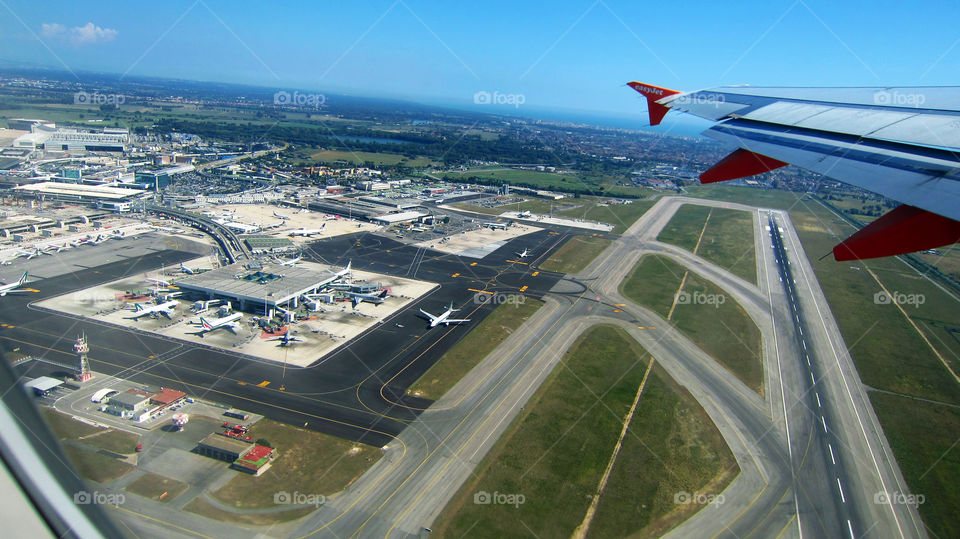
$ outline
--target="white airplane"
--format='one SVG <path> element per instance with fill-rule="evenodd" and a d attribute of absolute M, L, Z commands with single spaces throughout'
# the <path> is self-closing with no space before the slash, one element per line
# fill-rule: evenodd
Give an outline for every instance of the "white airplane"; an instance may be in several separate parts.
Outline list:
<path fill-rule="evenodd" d="M 179 269 L 182 273 L 189 275 L 193 275 L 197 274 L 197 271 L 186 267 L 181 263 Z"/>
<path fill-rule="evenodd" d="M 139 303 L 134 303 L 134 315 L 126 318 L 136 320 L 144 316 L 151 316 L 156 318 L 157 314 L 162 314 L 169 319 L 172 319 L 173 315 L 173 309 L 177 306 L 177 301 L 168 301 L 161 304 L 145 307 Z"/>
<path fill-rule="evenodd" d="M 52 246 L 48 246 L 46 249 L 51 250 L 55 253 L 59 253 L 63 251 L 71 248 L 71 245 L 68 243 L 66 243 L 62 245 Z"/>
<path fill-rule="evenodd" d="M 0 297 L 4 296 L 9 293 L 27 292 L 27 290 L 18 290 L 19 287 L 23 285 L 26 281 L 29 273 L 25 271 L 20 278 L 16 281 L 9 283 L 0 285 Z"/>
<path fill-rule="evenodd" d="M 290 219 L 289 218 L 289 216 L 287 216 L 277 213 L 279 212 L 274 211 L 273 214 L 276 217 L 282 220 Z"/>
<path fill-rule="evenodd" d="M 449 318 L 452 313 L 461 310 L 453 308 L 453 304 L 452 301 L 449 307 L 443 314 L 435 316 L 421 309 L 420 312 L 427 316 L 430 321 L 430 328 L 433 328 L 441 324 L 448 326 L 451 324 L 457 324 L 471 321 L 468 319 L 453 319 Z"/>
<path fill-rule="evenodd" d="M 226 329 L 236 335 L 237 331 L 241 325 L 239 321 L 242 317 L 242 313 L 234 313 L 224 317 L 211 320 L 209 320 L 201 316 L 200 321 L 201 329 L 191 334 L 200 336 L 202 339 L 205 334 L 218 329 Z"/>
<path fill-rule="evenodd" d="M 150 282 L 158 286 L 163 287 L 170 287 L 171 283 L 163 279 L 157 278 L 153 278 L 149 277 L 147 273 L 144 273 L 145 281 Z"/>
<path fill-rule="evenodd" d="M 116 231 L 110 234 L 108 239 L 124 239 L 125 237 L 125 233 L 121 231 Z"/>
<path fill-rule="evenodd" d="M 526 258 L 529 254 L 528 249 L 524 249 L 524 251 L 522 252 L 516 252 L 516 255 L 520 258 Z"/>
<path fill-rule="evenodd" d="M 320 289 L 346 275 L 351 274 L 352 270 L 351 269 L 352 261 L 349 261 L 347 265 L 344 269 L 337 272 L 331 272 L 328 270 L 332 275 L 331 277 L 320 282 L 317 288 Z"/>
<path fill-rule="evenodd" d="M 36 247 L 31 250 L 22 250 L 18 252 L 18 256 L 24 257 L 29 260 L 38 256 L 43 255 L 48 255 L 51 254 L 38 247 Z"/>
<path fill-rule="evenodd" d="M 308 237 L 319 234 L 322 232 L 325 227 L 325 223 L 319 228 L 313 229 L 301 228 L 297 230 L 290 231 L 287 235 L 294 236 L 301 236 Z"/>
<path fill-rule="evenodd" d="M 292 267 L 296 265 L 302 258 L 302 254 L 295 258 L 286 260 L 282 260 L 277 257 L 271 257 L 274 262 L 282 266 Z"/>

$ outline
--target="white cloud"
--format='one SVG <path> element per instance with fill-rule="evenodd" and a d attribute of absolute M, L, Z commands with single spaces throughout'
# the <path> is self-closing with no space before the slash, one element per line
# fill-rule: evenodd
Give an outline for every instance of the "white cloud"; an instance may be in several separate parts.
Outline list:
<path fill-rule="evenodd" d="M 80 46 L 97 43 L 103 43 L 113 41 L 118 33 L 117 29 L 103 28 L 89 22 L 85 25 L 68 28 L 60 23 L 43 23 L 41 27 L 41 32 L 43 36 L 52 38 L 65 39 L 75 46 Z"/>

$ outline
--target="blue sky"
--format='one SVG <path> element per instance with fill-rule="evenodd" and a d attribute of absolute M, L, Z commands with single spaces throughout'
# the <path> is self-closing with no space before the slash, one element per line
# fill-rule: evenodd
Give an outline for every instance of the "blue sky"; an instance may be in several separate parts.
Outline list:
<path fill-rule="evenodd" d="M 781 85 L 956 85 L 960 71 L 960 31 L 957 26 L 960 3 L 843 2 L 774 0 L 734 2 L 559 1 L 522 3 L 493 1 L 464 3 L 418 1 L 326 2 L 110 2 L 8 1 L 0 7 L 0 55 L 2 59 L 70 69 L 248 83 L 269 87 L 400 98 L 472 107 L 476 91 L 524 96 L 519 112 L 562 108 L 640 119 L 646 105 L 624 82 L 635 79 L 685 91 L 724 84 Z"/>

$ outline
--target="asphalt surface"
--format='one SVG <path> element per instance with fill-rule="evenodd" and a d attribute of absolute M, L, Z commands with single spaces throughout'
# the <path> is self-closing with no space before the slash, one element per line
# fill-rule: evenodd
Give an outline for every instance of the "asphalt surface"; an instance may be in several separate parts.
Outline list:
<path fill-rule="evenodd" d="M 147 378 L 173 372 L 210 385 L 208 397 L 273 417 L 384 447 L 384 457 L 362 477 L 304 520 L 259 531 L 274 535 L 350 537 L 419 535 L 430 525 L 580 333 L 596 323 L 619 324 L 650 351 L 671 376 L 694 395 L 717 426 L 742 470 L 725 490 L 723 506 L 700 511 L 670 533 L 675 537 L 752 537 L 925 536 L 919 517 L 911 506 L 875 503 L 877 492 L 907 492 L 831 313 L 787 215 L 774 212 L 783 230 L 782 240 L 766 231 L 767 213 L 735 204 L 663 198 L 581 274 L 564 278 L 544 271 L 535 277 L 536 264 L 565 238 L 566 230 L 550 230 L 519 238 L 480 261 L 424 250 L 370 234 L 311 243 L 308 258 L 340 266 L 349 260 L 362 269 L 439 282 L 440 288 L 342 351 L 286 380 L 286 392 L 252 386 L 262 380 L 277 380 L 276 367 L 175 343 L 148 341 L 163 354 L 148 360 L 140 348 L 125 360 L 127 369 Z M 757 395 L 658 315 L 619 296 L 618 287 L 640 257 L 649 252 L 670 257 L 717 284 L 743 307 L 762 332 L 765 375 L 765 396 Z M 472 305 L 473 290 L 515 292 L 525 285 L 528 294 L 543 298 L 547 304 L 436 403 L 405 397 L 402 390 L 469 329 L 455 326 L 427 331 L 416 309 L 440 312 L 451 301 L 465 308 L 461 315 L 479 321 L 490 305 Z M 676 210 L 684 202 L 753 211 L 759 283 L 749 283 L 688 252 L 654 239 Z M 126 507 L 124 521 L 141 532 L 183 534 L 183 529 L 251 536 L 257 532 L 184 514 L 175 529 L 162 526 L 164 510 Z M 40 334 L 57 341 L 28 322 L 27 327 L 0 330 L 3 346 L 25 343 Z M 0 304 L 0 316 L 32 311 L 5 301 Z M 102 337 L 114 334 L 131 349 L 129 332 L 111 327 Z M 514 253 L 530 247 L 534 257 L 514 262 Z M 73 337 L 61 337 L 60 347 L 68 350 Z M 46 294 L 46 281 L 30 285 Z M 178 253 L 164 252 L 153 256 L 175 258 Z M 42 325 L 57 316 L 44 312 Z M 108 265 L 97 271 L 123 272 Z M 62 316 L 69 325 L 86 323 Z"/>
<path fill-rule="evenodd" d="M 38 258 L 23 263 L 62 266 L 51 278 L 31 279 L 28 285 L 38 293 L 9 295 L 0 303 L 0 319 L 14 326 L 0 328 L 0 344 L 6 351 L 42 357 L 54 362 L 68 363 L 73 359 L 71 348 L 77 334 L 85 332 L 91 345 L 90 362 L 93 371 L 182 390 L 188 394 L 253 412 L 278 420 L 379 447 L 388 443 L 432 401 L 405 395 L 403 391 L 469 330 L 469 325 L 428 328 L 418 309 L 440 314 L 452 301 L 472 323 L 480 322 L 495 306 L 475 301 L 476 291 L 515 293 L 524 285 L 526 296 L 541 297 L 561 276 L 545 272 L 532 279 L 528 263 L 508 261 L 525 248 L 544 256 L 561 237 L 542 232 L 522 237 L 479 261 L 408 246 L 371 234 L 344 236 L 311 244 L 308 258 L 341 265 L 352 259 L 355 268 L 437 282 L 442 285 L 412 305 L 307 368 L 289 368 L 194 342 L 182 341 L 131 328 L 123 328 L 40 308 L 32 303 L 82 288 L 173 265 L 197 256 L 197 252 L 155 248 L 148 254 L 124 257 L 117 251 L 150 244 L 150 237 L 115 241 Z M 19 366 L 20 374 L 32 376 L 63 373 L 50 363 L 32 362 Z M 17 263 L 4 268 L 6 274 L 23 272 Z M 156 247 L 168 246 L 153 238 Z"/>

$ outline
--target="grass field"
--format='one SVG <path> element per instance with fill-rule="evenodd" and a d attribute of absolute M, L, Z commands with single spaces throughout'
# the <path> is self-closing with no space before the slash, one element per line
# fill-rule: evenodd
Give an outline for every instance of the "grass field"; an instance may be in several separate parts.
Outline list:
<path fill-rule="evenodd" d="M 489 315 L 449 350 L 408 389 L 408 393 L 431 399 L 438 399 L 452 387 L 542 306 L 543 302 L 527 297 L 524 303 L 514 305 L 505 303 L 500 305 Z"/>
<path fill-rule="evenodd" d="M 432 526 L 438 536 L 503 537 L 526 536 L 528 530 L 537 530 L 538 537 L 568 537 L 582 521 L 620 434 L 623 422 L 645 373 L 649 357 L 642 347 L 617 327 L 596 325 L 579 338 L 513 423 L 476 469 L 475 477 L 464 484 Z M 659 489 L 670 490 L 681 484 L 696 489 L 730 469 L 726 459 L 729 453 L 718 436 L 704 435 L 712 426 L 696 413 L 684 415 L 674 399 L 664 397 L 663 384 L 662 373 L 656 373 L 649 404 L 645 393 L 601 500 L 596 529 L 602 531 L 609 526 L 607 514 L 612 511 L 634 531 L 645 525 L 634 518 L 638 500 L 657 500 Z M 524 496 L 523 504 L 475 504 L 475 494 L 482 492 Z M 637 459 L 649 464 L 655 457 L 667 457 L 671 460 L 658 462 L 655 473 L 644 470 L 645 481 L 623 478 Z M 632 441 L 664 437 L 670 449 L 662 455 L 651 455 L 644 445 Z M 691 482 L 676 483 L 677 476 L 662 467 L 662 463 L 690 468 L 682 473 Z M 657 510 L 668 512 L 673 508 L 656 505 Z M 652 446 L 658 452 L 664 447 L 658 442 Z M 692 478 L 705 473 L 702 482 Z"/>
<path fill-rule="evenodd" d="M 139 436 L 124 431 L 114 430 L 110 430 L 105 432 L 84 438 L 83 443 L 90 446 L 120 454 L 133 454 L 139 441 Z"/>
<path fill-rule="evenodd" d="M 76 420 L 67 415 L 47 407 L 42 407 L 41 412 L 48 426 L 58 439 L 75 439 L 97 433 L 105 429 L 98 428 Z"/>
<path fill-rule="evenodd" d="M 427 158 L 423 157 L 417 157 L 413 159 L 409 159 L 400 154 L 366 152 L 358 151 L 356 152 L 348 151 L 322 150 L 310 153 L 310 160 L 320 163 L 331 163 L 343 161 L 355 165 L 362 165 L 367 162 L 371 162 L 377 165 L 395 165 L 401 163 L 413 167 L 430 165 L 431 161 Z"/>
<path fill-rule="evenodd" d="M 763 371 L 760 353 L 761 341 L 759 330 L 743 309 L 721 289 L 711 282 L 690 271 L 683 289 L 690 299 L 689 303 L 677 302 L 670 321 L 694 343 L 740 379 L 750 388 L 762 394 L 763 388 Z M 669 315 L 685 272 L 685 268 L 668 258 L 657 255 L 644 255 L 621 286 L 621 293 L 626 297 L 653 310 L 665 318 Z"/>
<path fill-rule="evenodd" d="M 719 494 L 739 473 L 739 468 L 733 455 L 710 418 L 689 392 L 674 381 L 659 365 L 655 365 L 648 379 L 619 456 L 612 470 L 605 494 L 601 497 L 588 537 L 658 537 L 690 517 L 703 506 L 693 504 L 677 504 L 675 496 L 682 492 L 695 493 L 707 496 Z M 715 510 L 708 506 L 703 511 Z"/>
<path fill-rule="evenodd" d="M 99 453 L 92 449 L 80 448 L 73 445 L 64 445 L 63 449 L 68 459 L 82 478 L 102 483 L 116 479 L 134 470 L 133 466 L 121 460 Z"/>
<path fill-rule="evenodd" d="M 206 501 L 200 497 L 196 497 L 184 506 L 183 510 L 201 515 L 208 518 L 227 522 L 257 526 L 263 526 L 296 520 L 313 512 L 317 508 L 310 506 L 277 512 L 253 514 L 235 513 L 222 510 Z"/>
<path fill-rule="evenodd" d="M 960 371 L 960 311 L 957 300 L 926 280 L 895 257 L 861 262 L 836 262 L 830 257 L 817 259 L 853 231 L 852 227 L 815 201 L 794 193 L 722 186 L 691 189 L 699 196 L 766 206 L 788 210 L 837 321 L 863 382 L 871 388 L 960 406 L 960 388 L 938 358 L 895 305 L 874 303 L 874 294 L 882 290 L 869 272 L 874 273 L 889 291 L 923 296 L 924 304 L 904 306 L 909 316 L 921 329 L 937 351 L 956 371 Z M 926 495 L 926 502 L 919 507 L 932 537 L 957 536 L 955 510 L 960 503 L 960 492 L 954 487 L 960 480 L 960 469 L 955 458 L 957 423 L 955 408 L 874 392 L 871 397 L 876 412 L 912 492 Z"/>
<path fill-rule="evenodd" d="M 278 450 L 278 455 L 270 469 L 258 477 L 240 473 L 212 495 L 222 502 L 239 507 L 257 508 L 274 507 L 274 493 L 282 491 L 329 496 L 344 489 L 378 460 L 382 455 L 379 449 L 266 419 L 262 419 L 250 430 L 255 438 L 265 438 Z"/>
<path fill-rule="evenodd" d="M 708 219 L 712 214 L 713 208 L 691 204 L 684 204 L 679 207 L 671 219 L 657 237 L 658 241 L 672 244 L 689 251 L 694 252 L 697 247 L 701 234 Z"/>
<path fill-rule="evenodd" d="M 559 216 L 585 219 L 613 224 L 614 228 L 611 232 L 615 234 L 622 234 L 639 218 L 654 205 L 655 201 L 651 199 L 643 199 L 641 200 L 634 200 L 629 204 L 620 204 L 600 205 L 595 202 L 565 211 L 558 212 Z"/>
<path fill-rule="evenodd" d="M 722 208 L 712 208 L 689 204 L 685 204 L 679 208 L 674 216 L 658 237 L 658 240 L 679 246 L 692 252 L 696 249 L 696 254 L 709 261 L 752 283 L 756 283 L 757 277 L 753 220 L 753 216 L 747 212 Z"/>
<path fill-rule="evenodd" d="M 519 203 L 514 203 L 493 207 L 486 207 L 464 202 L 452 204 L 453 207 L 484 214 L 493 215 L 499 215 L 508 211 L 528 211 L 535 214 L 562 214 L 566 209 L 579 206 L 580 202 L 576 199 L 570 198 L 553 201 L 535 198 L 531 198 Z"/>
<path fill-rule="evenodd" d="M 152 473 L 146 473 L 129 484 L 125 489 L 129 492 L 164 503 L 168 502 L 188 489 L 188 484 Z"/>
<path fill-rule="evenodd" d="M 576 273 L 582 270 L 612 243 L 612 240 L 599 237 L 576 235 L 571 237 L 545 261 L 539 267 L 543 270 L 561 273 Z"/>
<path fill-rule="evenodd" d="M 655 191 L 630 185 L 618 185 L 624 180 L 618 176 L 579 172 L 543 172 L 539 171 L 509 168 L 483 168 L 463 171 L 444 172 L 440 175 L 445 179 L 452 181 L 464 181 L 473 177 L 488 180 L 500 181 L 513 184 L 534 186 L 539 189 L 589 193 L 595 195 L 639 197 L 647 196 Z"/>
<path fill-rule="evenodd" d="M 455 203 L 454 207 L 470 211 L 492 215 L 499 215 L 508 211 L 529 211 L 535 214 L 552 215 L 560 217 L 576 218 L 607 223 L 614 225 L 612 233 L 621 234 L 647 211 L 652 207 L 655 201 L 651 199 L 633 199 L 630 204 L 606 204 L 607 199 L 600 197 L 583 196 L 579 198 L 569 198 L 553 201 L 538 199 L 529 199 L 518 204 L 511 204 L 490 208 L 483 207 L 468 203 Z"/>

